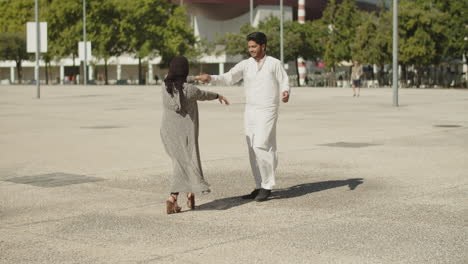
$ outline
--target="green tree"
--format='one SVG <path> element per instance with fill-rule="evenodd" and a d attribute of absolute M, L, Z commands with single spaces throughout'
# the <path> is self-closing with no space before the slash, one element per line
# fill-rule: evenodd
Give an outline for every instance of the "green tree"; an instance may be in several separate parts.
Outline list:
<path fill-rule="evenodd" d="M 223 36 L 218 37 L 217 43 L 224 46 L 224 50 L 226 54 L 231 55 L 240 55 L 244 58 L 248 58 L 250 56 L 247 47 L 246 40 L 246 36 L 250 33 L 255 31 L 259 31 L 254 28 L 249 24 L 245 24 L 241 26 L 239 33 L 232 33 L 228 32 Z M 268 40 L 267 45 L 267 52 L 270 53 L 270 47 L 271 45 Z M 269 41 L 268 34 L 267 36 Z"/>
<path fill-rule="evenodd" d="M 26 23 L 32 21 L 34 17 L 34 1 L 22 0 L 3 0 L 0 6 L 0 59 L 7 60 L 15 60 L 19 84 L 22 82 L 22 61 L 30 59 L 32 57 L 26 51 Z"/>
<path fill-rule="evenodd" d="M 303 24 L 291 21 L 284 22 L 284 58 L 285 62 L 290 61 L 297 61 L 298 57 L 302 57 L 306 60 L 315 60 L 321 55 L 322 47 L 317 33 L 318 24 L 310 22 Z M 246 39 L 247 35 L 255 31 L 264 32 L 267 36 L 267 54 L 280 59 L 280 36 L 279 34 L 280 20 L 276 17 L 271 16 L 255 28 L 251 27 L 250 24 L 244 24 L 241 28 L 239 33 L 227 33 L 223 36 L 219 38 L 218 43 L 224 45 L 226 54 L 231 55 L 241 55 L 247 59 L 250 55 L 247 48 Z M 298 75 L 297 64 L 296 71 Z"/>
<path fill-rule="evenodd" d="M 332 24 L 334 33 L 336 34 L 336 47 L 337 57 L 341 60 L 350 61 L 352 57 L 351 47 L 355 40 L 356 30 L 361 23 L 360 17 L 355 2 L 350 0 L 343 0 L 340 5 L 339 3 L 334 22 L 336 22 Z"/>
<path fill-rule="evenodd" d="M 108 85 L 108 59 L 113 56 L 118 56 L 122 54 L 125 48 L 124 37 L 120 28 L 120 24 L 121 14 L 119 13 L 117 8 L 118 2 L 110 0 L 103 1 L 91 1 L 90 4 L 89 12 L 87 12 L 87 26 L 88 38 L 92 43 L 94 57 L 104 59 L 104 68 L 105 84 Z"/>
<path fill-rule="evenodd" d="M 390 13 L 388 10 L 382 9 L 377 17 L 375 13 L 370 13 L 362 12 L 362 24 L 357 29 L 356 38 L 352 46 L 352 57 L 362 63 L 374 64 L 379 65 L 380 70 L 378 76 L 379 84 L 384 84 L 382 68 L 386 64 L 391 63 L 392 55 L 392 26 Z"/>
<path fill-rule="evenodd" d="M 399 8 L 399 61 L 402 65 L 402 72 L 406 84 L 408 79 L 406 69 L 407 65 L 414 65 L 418 69 L 417 73 L 422 73 L 422 65 L 438 64 L 443 59 L 446 48 L 449 28 L 447 22 L 449 19 L 448 15 L 437 9 L 433 9 L 429 12 L 424 6 L 420 6 L 417 2 L 409 1 L 401 1 Z M 421 74 L 419 74 L 418 85 L 421 81 Z"/>
<path fill-rule="evenodd" d="M 179 55 L 185 55 L 189 58 L 194 58 L 202 51 L 196 48 L 195 44 L 202 48 L 210 47 L 210 45 L 201 40 L 197 41 L 193 33 L 193 30 L 189 23 L 184 6 L 172 6 L 171 12 L 168 20 L 163 32 L 163 45 L 153 45 L 154 49 L 158 50 L 158 53 L 161 57 L 163 65 L 167 65 L 172 57 Z"/>
<path fill-rule="evenodd" d="M 435 9 L 430 12 L 420 7 L 417 3 L 410 1 L 401 1 L 399 8 L 399 39 L 400 61 L 404 64 L 415 64 L 420 65 L 437 63 L 442 59 L 445 41 L 447 39 L 446 32 L 448 30 L 446 22 L 448 20 L 448 16 L 439 10 Z"/>
<path fill-rule="evenodd" d="M 203 56 L 215 55 L 219 55 L 221 53 L 220 52 L 217 46 L 217 44 L 218 43 L 209 41 L 205 38 L 197 40 L 196 41 L 194 45 L 192 49 L 191 47 L 186 53 L 186 56 L 191 63 L 199 63 Z"/>
<path fill-rule="evenodd" d="M 426 10 L 431 10 L 437 9 L 447 14 L 449 18 L 447 22 L 449 30 L 446 32 L 447 40 L 445 47 L 444 54 L 445 58 L 462 59 L 463 55 L 468 56 L 468 41 L 465 39 L 468 35 L 468 2 L 461 0 L 434 0 L 428 1 L 418 0 L 418 4 L 424 6 Z"/>
<path fill-rule="evenodd" d="M 329 81 L 330 85 L 335 85 L 336 82 L 334 74 L 335 68 L 340 61 L 348 61 L 352 59 L 352 46 L 355 40 L 356 30 L 361 23 L 358 11 L 355 3 L 350 0 L 344 0 L 339 4 L 337 4 L 336 0 L 329 0 L 326 8 L 320 21 L 322 28 L 321 32 L 328 32 L 324 35 L 323 40 L 325 47 L 324 60 L 327 70 L 331 72 Z"/>
<path fill-rule="evenodd" d="M 153 57 L 158 55 L 162 57 L 164 62 L 174 55 L 189 52 L 195 42 L 195 38 L 188 24 L 184 9 L 166 0 L 87 0 L 87 30 L 88 40 L 93 43 L 93 54 L 104 60 L 105 68 L 106 83 L 108 82 L 107 65 L 108 59 L 113 56 L 118 56 L 124 53 L 134 54 L 139 62 L 139 83 L 143 84 L 143 66 L 142 59 Z M 82 31 L 83 27 L 82 16 L 82 0 L 53 0 L 47 11 L 47 19 L 49 23 L 49 37 L 51 45 L 51 53 L 58 58 L 67 57 L 71 55 L 76 58 L 78 49 L 78 42 L 82 40 Z"/>
<path fill-rule="evenodd" d="M 26 48 L 26 39 L 24 33 L 0 33 L 0 60 L 11 60 L 15 61 L 19 83 L 21 84 L 22 80 L 22 61 L 26 60 L 30 58 L 30 54 L 27 53 Z"/>
<path fill-rule="evenodd" d="M 72 56 L 73 60 L 73 66 L 75 66 L 75 59 L 78 55 L 78 42 L 82 40 L 82 31 L 83 27 L 82 21 L 83 17 L 82 0 L 54 0 L 49 5 L 46 12 L 46 19 L 48 23 L 48 31 L 49 53 L 55 60 Z"/>
<path fill-rule="evenodd" d="M 225 52 L 229 55 L 242 55 L 242 57 L 246 58 L 250 57 L 247 46 L 246 36 L 251 33 L 257 31 L 263 32 L 267 37 L 267 44 L 266 53 L 269 55 L 279 59 L 280 57 L 280 36 L 279 32 L 280 22 L 278 18 L 271 16 L 261 23 L 255 28 L 248 24 L 242 25 L 239 33 L 227 33 L 218 39 L 218 43 L 225 46 Z M 299 38 L 300 36 L 298 32 L 293 32 L 292 29 L 297 29 L 289 22 L 284 23 L 284 38 L 285 42 L 284 55 L 284 60 L 289 61 L 294 59 L 294 55 L 298 48 L 297 43 L 301 41 Z"/>
<path fill-rule="evenodd" d="M 285 35 L 285 41 L 286 45 L 285 52 L 285 58 L 287 61 L 294 60 L 296 67 L 296 75 L 299 76 L 299 71 L 297 63 L 298 58 L 301 57 L 306 60 L 318 61 L 318 58 L 322 55 L 323 51 L 323 46 L 320 40 L 320 24 L 308 21 L 304 25 L 297 22 L 289 21 L 284 26 L 286 34 Z M 297 78 L 297 85 L 300 86 L 299 78 Z"/>
<path fill-rule="evenodd" d="M 26 32 L 26 23 L 34 21 L 34 1 L 28 0 L 2 0 L 0 6 L 0 32 Z"/>
<path fill-rule="evenodd" d="M 50 74 L 50 70 L 51 64 L 50 66 L 52 59 L 52 55 L 48 52 L 43 54 L 42 54 L 41 58 L 45 63 L 45 72 L 46 84 L 49 84 Z"/>
<path fill-rule="evenodd" d="M 342 1 L 339 5 L 335 0 L 330 0 L 326 8 L 323 13 L 323 17 L 320 19 L 322 26 L 322 31 L 329 31 L 325 38 L 326 45 L 325 50 L 325 56 L 324 58 L 327 69 L 331 70 L 334 67 L 341 61 L 348 61 L 352 59 L 351 47 L 355 39 L 356 31 L 361 22 L 359 16 L 356 5 L 353 1 L 347 0 Z"/>
<path fill-rule="evenodd" d="M 142 74 L 143 70 L 142 59 L 149 56 L 150 57 L 157 55 L 159 52 L 169 50 L 169 54 L 172 50 L 165 46 L 170 40 L 165 39 L 165 36 L 170 35 L 167 31 L 168 29 L 168 23 L 177 6 L 169 1 L 163 0 L 119 0 L 118 10 L 122 16 L 120 21 L 122 36 L 124 36 L 126 45 L 125 50 L 135 55 L 139 62 L 139 83 L 143 85 L 143 78 Z M 171 21 L 171 26 L 178 28 L 173 18 Z M 187 19 L 184 14 L 180 19 Z M 181 41 L 178 37 L 176 41 Z"/>
<path fill-rule="evenodd" d="M 324 58 L 325 66 L 328 71 L 332 70 L 338 64 L 339 60 L 336 52 L 338 40 L 335 28 L 337 12 L 338 12 L 338 5 L 335 0 L 329 0 L 320 20 L 322 27 L 321 31 L 325 34 L 322 35 L 322 40 L 325 45 Z"/>

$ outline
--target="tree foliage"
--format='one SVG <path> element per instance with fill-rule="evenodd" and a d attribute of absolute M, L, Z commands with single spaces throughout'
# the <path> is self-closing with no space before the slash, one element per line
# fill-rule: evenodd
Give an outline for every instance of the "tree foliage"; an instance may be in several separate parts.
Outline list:
<path fill-rule="evenodd" d="M 305 59 L 316 60 L 320 55 L 322 51 L 322 47 L 317 33 L 318 25 L 312 22 L 308 22 L 303 25 L 293 21 L 288 21 L 284 23 L 284 60 L 287 61 L 295 60 L 300 56 Z M 230 55 L 237 55 L 241 54 L 244 58 L 250 57 L 247 47 L 246 36 L 251 33 L 257 31 L 264 32 L 267 36 L 267 54 L 280 59 L 280 35 L 279 31 L 280 25 L 280 20 L 276 17 L 271 16 L 255 28 L 247 24 L 242 25 L 239 33 L 226 33 L 224 37 L 219 38 L 218 43 L 225 46 L 225 52 Z"/>
<path fill-rule="evenodd" d="M 193 30 L 190 26 L 187 18 L 185 14 L 185 6 L 179 6 L 175 7 L 173 6 L 172 10 L 166 25 L 164 29 L 163 34 L 162 40 L 164 41 L 162 46 L 158 50 L 164 65 L 168 65 L 171 58 L 178 55 L 183 55 L 190 54 L 186 57 L 193 57 L 197 52 L 195 48 L 195 44 L 204 45 L 200 40 L 198 43 L 193 33 Z"/>
<path fill-rule="evenodd" d="M 390 12 L 381 12 L 377 17 L 375 13 L 362 13 L 362 24 L 357 28 L 355 40 L 352 44 L 352 55 L 353 59 L 356 59 L 362 63 L 369 64 L 376 64 L 382 66 L 391 62 L 392 56 L 392 26 Z"/>
<path fill-rule="evenodd" d="M 426 65 L 439 63 L 443 57 L 447 36 L 446 32 L 450 29 L 447 26 L 448 15 L 437 9 L 427 10 L 419 6 L 418 3 L 411 1 L 401 1 L 399 8 L 399 59 L 401 63 L 405 64 Z"/>
<path fill-rule="evenodd" d="M 429 1 L 425 0 L 416 0 L 416 4 L 418 8 L 430 13 L 434 12 L 439 13 L 438 18 L 444 20 L 443 23 L 446 27 L 446 31 L 444 31 L 443 48 L 443 57 L 455 59 L 460 59 L 468 53 L 468 42 L 466 38 L 468 35 L 468 2 L 461 0 L 433 0 Z M 436 21 L 440 24 L 442 21 Z M 439 18 L 441 15 L 444 18 Z M 432 16 L 431 19 L 435 19 Z M 445 15 L 440 14 L 441 12 Z"/>
<path fill-rule="evenodd" d="M 325 52 L 324 57 L 324 61 L 327 68 L 329 70 L 336 66 L 339 62 L 351 60 L 352 56 L 351 49 L 355 39 L 356 31 L 361 22 L 361 20 L 356 6 L 354 2 L 350 0 L 344 0 L 338 5 L 335 0 L 330 0 L 326 8 L 323 13 L 323 17 L 319 20 L 322 26 L 322 32 L 328 32 L 328 34 L 324 34 Z"/>
<path fill-rule="evenodd" d="M 2 0 L 0 4 L 0 32 L 26 32 L 26 22 L 30 22 L 34 21 L 34 1 L 28 0 Z"/>
<path fill-rule="evenodd" d="M 22 83 L 22 61 L 32 58 L 31 55 L 26 52 L 26 23 L 34 20 L 34 1 L 22 0 L 3 0 L 0 6 L 0 60 L 11 60 L 15 61 L 19 83 Z"/>
<path fill-rule="evenodd" d="M 21 33 L 12 33 L 7 32 L 3 33 L 0 33 L 0 60 L 11 60 L 15 61 L 17 70 L 18 79 L 21 84 L 22 78 L 22 61 L 29 59 L 32 56 L 26 52 L 26 39 L 24 34 L 20 32 Z"/>
<path fill-rule="evenodd" d="M 125 44 L 120 27 L 121 14 L 117 10 L 117 1 L 91 1 L 88 15 L 87 16 L 87 32 L 89 32 L 87 38 L 92 44 L 93 56 L 104 60 L 104 72 L 105 84 L 108 84 L 108 60 L 113 56 L 120 56 L 124 51 Z"/>
<path fill-rule="evenodd" d="M 214 44 L 195 38 L 183 6 L 179 6 L 172 1 L 164 0 L 87 0 L 87 30 L 88 40 L 92 42 L 93 55 L 104 60 L 107 65 L 107 59 L 124 53 L 132 54 L 139 59 L 140 81 L 143 77 L 141 73 L 146 60 L 159 56 L 163 65 L 167 65 L 168 61 L 175 55 L 184 55 L 195 61 L 202 55 L 215 50 Z M 358 11 L 354 0 L 329 0 L 321 19 L 303 24 L 291 21 L 284 22 L 284 61 L 293 61 L 300 57 L 309 60 L 323 60 L 328 70 L 331 70 L 342 61 L 349 61 L 354 58 L 364 63 L 382 65 L 390 63 L 392 47 L 392 9 L 382 6 L 377 13 Z M 457 0 L 400 0 L 399 21 L 399 60 L 402 65 L 436 65 L 445 60 L 460 59 L 467 54 L 468 48 L 468 2 Z M 43 58 L 48 61 L 78 55 L 78 42 L 83 40 L 82 0 L 40 0 L 40 21 L 48 22 L 48 53 Z M 14 61 L 29 59 L 28 54 L 20 52 L 25 48 L 26 22 L 34 20 L 34 0 L 0 0 L 0 31 L 2 35 L 2 49 L 11 51 L 9 58 L 16 52 Z M 230 55 L 242 54 L 245 58 L 249 56 L 245 39 L 246 35 L 254 31 L 263 31 L 268 37 L 267 54 L 280 58 L 280 48 L 279 19 L 271 16 L 254 28 L 248 24 L 242 25 L 238 33 L 227 33 L 220 37 L 216 44 L 224 44 L 226 53 Z M 12 45 L 24 45 L 19 48 L 12 48 Z"/>
<path fill-rule="evenodd" d="M 121 34 L 124 39 L 123 41 L 126 45 L 125 50 L 134 54 L 139 60 L 140 83 L 142 78 L 141 73 L 141 59 L 145 57 L 153 57 L 157 55 L 161 56 L 163 64 L 167 64 L 171 57 L 183 54 L 195 45 L 195 38 L 191 29 L 188 24 L 183 7 L 179 7 L 171 2 L 166 0 L 120 0 L 118 9 L 121 14 L 120 26 Z"/>
<path fill-rule="evenodd" d="M 83 25 L 82 22 L 83 17 L 82 0 L 64 0 L 58 1 L 56 0 L 51 2 L 46 12 L 46 19 L 48 23 L 48 34 L 49 50 L 57 59 L 70 56 L 78 56 L 78 42 L 83 41 L 82 34 Z"/>

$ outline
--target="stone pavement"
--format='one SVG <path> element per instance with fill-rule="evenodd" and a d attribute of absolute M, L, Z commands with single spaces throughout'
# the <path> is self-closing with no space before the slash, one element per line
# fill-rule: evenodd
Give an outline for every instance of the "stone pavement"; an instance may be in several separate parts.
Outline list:
<path fill-rule="evenodd" d="M 392 89 L 362 89 L 360 98 L 353 98 L 351 89 L 334 88 L 294 88 L 290 103 L 282 105 L 278 126 L 279 165 L 276 188 L 271 199 L 265 203 L 245 202 L 238 197 L 252 190 L 253 186 L 242 127 L 244 100 L 242 87 L 203 87 L 227 96 L 233 105 L 227 107 L 214 101 L 200 103 L 200 145 L 205 176 L 213 188 L 210 194 L 197 196 L 198 210 L 167 216 L 165 208 L 171 165 L 158 136 L 161 113 L 160 86 L 43 86 L 41 100 L 35 99 L 35 86 L 0 86 L 0 263 L 468 263 L 468 90 L 400 89 L 400 108 L 392 107 Z M 182 196 L 179 203 L 186 205 Z"/>

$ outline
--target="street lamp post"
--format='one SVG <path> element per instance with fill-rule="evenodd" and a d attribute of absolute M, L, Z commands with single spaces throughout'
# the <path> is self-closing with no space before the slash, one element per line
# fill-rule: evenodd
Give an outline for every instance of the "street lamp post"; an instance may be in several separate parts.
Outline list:
<path fill-rule="evenodd" d="M 36 79 L 37 93 L 37 97 L 39 100 L 40 96 L 40 73 L 39 69 L 40 65 L 39 63 L 40 57 L 40 29 L 39 18 L 39 14 L 38 10 L 39 10 L 38 4 L 38 0 L 35 0 L 35 11 L 36 31 L 36 64 L 35 73 Z"/>
<path fill-rule="evenodd" d="M 250 0 L 250 23 L 252 27 L 253 25 L 253 0 Z"/>
<path fill-rule="evenodd" d="M 398 52 L 398 0 L 393 0 L 393 106 L 398 106 Z"/>
<path fill-rule="evenodd" d="M 83 79 L 85 87 L 87 84 L 87 49 L 86 30 L 86 0 L 83 0 L 83 31 L 84 57 L 84 73 Z"/>

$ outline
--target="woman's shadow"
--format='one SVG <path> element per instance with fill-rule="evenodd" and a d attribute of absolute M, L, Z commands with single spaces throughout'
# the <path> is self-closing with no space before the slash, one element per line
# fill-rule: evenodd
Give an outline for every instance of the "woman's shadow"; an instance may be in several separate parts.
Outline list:
<path fill-rule="evenodd" d="M 323 191 L 329 189 L 345 186 L 348 186 L 350 190 L 354 190 L 357 186 L 363 183 L 363 178 L 351 178 L 353 179 L 341 180 L 325 181 L 312 183 L 308 183 L 296 185 L 292 186 L 288 188 L 278 189 L 273 190 L 269 200 L 283 199 L 293 198 L 316 192 Z M 201 205 L 197 207 L 197 210 L 225 210 L 248 203 L 253 200 L 245 200 L 240 197 L 242 196 L 234 196 L 236 197 L 231 197 L 214 200 L 210 202 Z"/>

